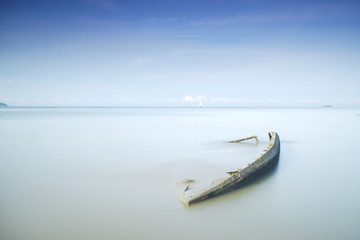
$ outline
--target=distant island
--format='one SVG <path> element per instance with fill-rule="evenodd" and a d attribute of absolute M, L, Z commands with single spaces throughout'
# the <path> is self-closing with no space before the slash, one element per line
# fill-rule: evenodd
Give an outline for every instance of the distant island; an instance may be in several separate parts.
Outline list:
<path fill-rule="evenodd" d="M 322 107 L 326 108 L 330 108 L 334 106 L 330 105 L 325 105 Z"/>
<path fill-rule="evenodd" d="M 0 107 L 8 107 L 8 105 L 4 103 L 0 102 Z"/>

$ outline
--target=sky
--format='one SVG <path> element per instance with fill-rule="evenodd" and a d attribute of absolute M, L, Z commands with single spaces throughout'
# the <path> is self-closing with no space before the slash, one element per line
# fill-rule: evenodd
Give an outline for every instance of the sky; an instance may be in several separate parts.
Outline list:
<path fill-rule="evenodd" d="M 1 0 L 0 5 L 0 101 L 12 106 L 197 106 L 198 98 L 202 97 L 204 106 L 264 106 L 277 107 L 288 106 L 311 107 L 330 105 L 341 107 L 360 107 L 360 1 L 307 0 L 295 1 L 254 0 L 250 1 L 216 0 L 71 0 Z"/>

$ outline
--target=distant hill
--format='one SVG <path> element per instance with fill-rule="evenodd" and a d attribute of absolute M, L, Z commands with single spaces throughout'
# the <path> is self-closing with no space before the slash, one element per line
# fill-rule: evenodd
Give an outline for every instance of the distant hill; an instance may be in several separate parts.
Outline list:
<path fill-rule="evenodd" d="M 0 102 L 0 107 L 8 107 L 8 105 L 4 103 Z"/>

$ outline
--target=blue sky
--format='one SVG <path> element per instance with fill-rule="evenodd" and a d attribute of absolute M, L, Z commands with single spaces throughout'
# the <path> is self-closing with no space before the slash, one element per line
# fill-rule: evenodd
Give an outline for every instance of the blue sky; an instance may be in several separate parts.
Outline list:
<path fill-rule="evenodd" d="M 63 105 L 70 106 L 196 106 L 198 97 L 202 95 L 204 106 L 319 106 L 326 105 L 360 107 L 360 1 L 227 1 L 147 0 L 89 0 L 57 1 L 30 0 L 22 1 L 13 0 L 0 2 L 0 101 L 15 106 Z"/>

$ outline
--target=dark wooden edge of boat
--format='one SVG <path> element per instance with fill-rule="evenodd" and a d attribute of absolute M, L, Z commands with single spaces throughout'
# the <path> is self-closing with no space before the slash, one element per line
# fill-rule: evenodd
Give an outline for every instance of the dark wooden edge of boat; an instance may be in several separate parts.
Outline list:
<path fill-rule="evenodd" d="M 185 197 L 184 195 L 180 198 L 186 206 L 188 206 L 205 200 L 228 192 L 243 186 L 251 182 L 266 173 L 270 170 L 275 167 L 279 159 L 280 149 L 280 140 L 278 134 L 275 132 L 269 132 L 269 138 L 270 140 L 268 148 L 266 149 L 264 153 L 247 167 L 238 171 L 234 171 L 232 175 L 223 181 L 216 185 L 211 187 L 205 191 L 192 195 Z"/>

